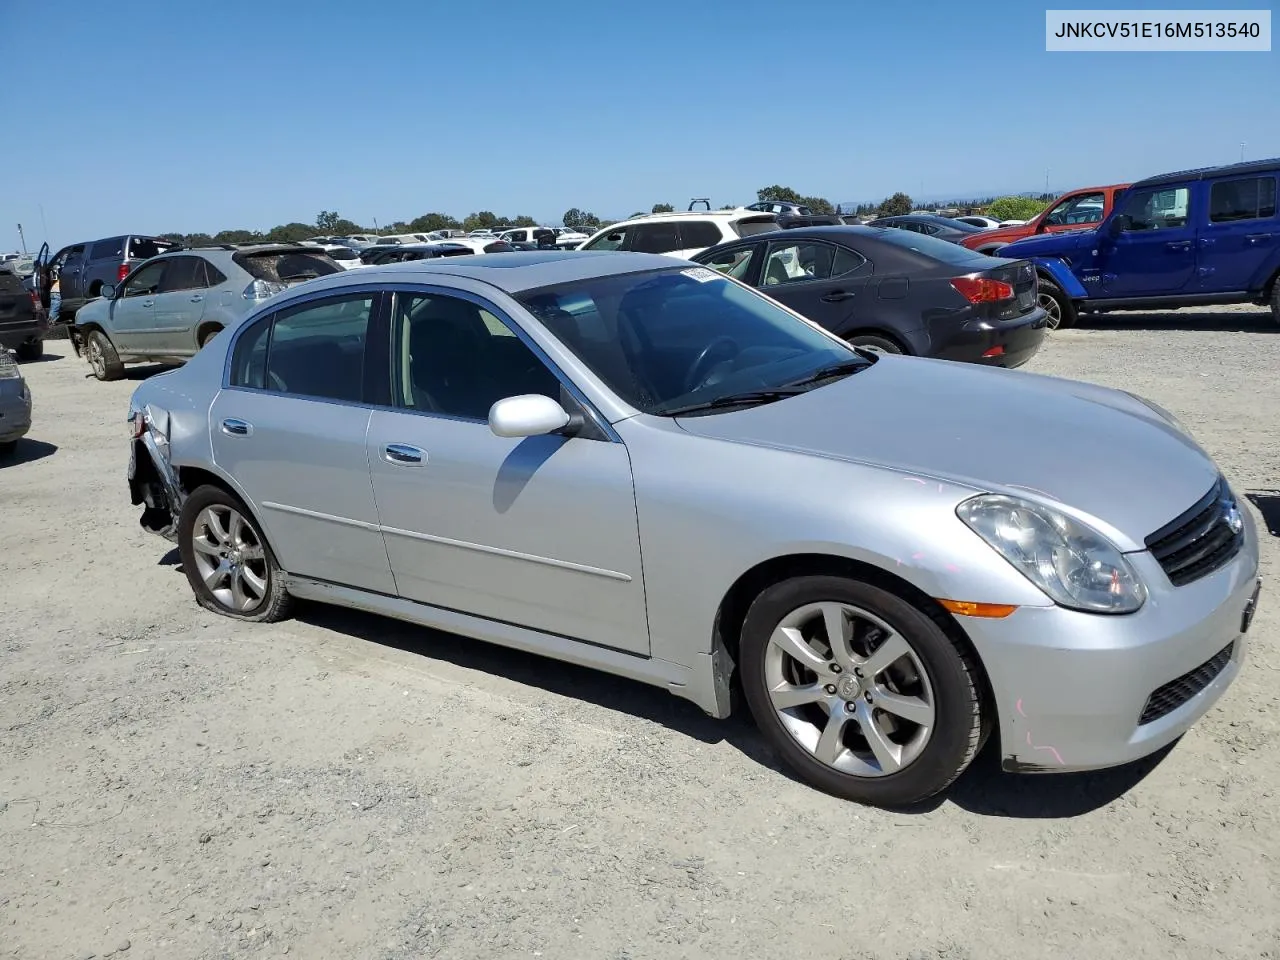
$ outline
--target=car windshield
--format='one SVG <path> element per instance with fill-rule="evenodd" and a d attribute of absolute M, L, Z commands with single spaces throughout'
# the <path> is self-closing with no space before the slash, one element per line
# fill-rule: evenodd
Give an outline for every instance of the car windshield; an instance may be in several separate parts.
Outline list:
<path fill-rule="evenodd" d="M 836 364 L 873 362 L 760 295 L 702 266 L 599 277 L 531 291 L 516 298 L 623 401 L 646 413 L 664 415 L 683 407 L 713 402 L 741 394 L 784 388 Z"/>

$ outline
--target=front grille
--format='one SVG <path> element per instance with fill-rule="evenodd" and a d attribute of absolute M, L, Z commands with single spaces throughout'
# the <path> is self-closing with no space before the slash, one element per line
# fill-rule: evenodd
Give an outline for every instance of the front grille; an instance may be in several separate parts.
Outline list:
<path fill-rule="evenodd" d="M 1222 567 L 1234 557 L 1243 544 L 1243 524 L 1239 509 L 1224 479 L 1220 478 L 1208 494 L 1184 514 L 1146 538 L 1145 543 L 1174 586 L 1186 585 Z"/>
<path fill-rule="evenodd" d="M 1231 659 L 1235 640 L 1213 657 L 1198 667 L 1158 688 L 1149 696 L 1139 719 L 1139 726 L 1150 723 L 1174 711 L 1208 686 L 1222 671 Z"/>

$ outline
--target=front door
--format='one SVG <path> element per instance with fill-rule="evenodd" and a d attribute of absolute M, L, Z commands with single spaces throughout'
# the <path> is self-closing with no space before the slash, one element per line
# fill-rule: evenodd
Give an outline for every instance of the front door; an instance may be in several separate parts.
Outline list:
<path fill-rule="evenodd" d="M 61 263 L 59 269 L 59 291 L 64 303 L 64 308 L 77 309 L 86 297 L 84 290 L 84 275 L 86 264 L 86 251 L 84 245 L 75 245 L 60 253 Z"/>
<path fill-rule="evenodd" d="M 635 498 L 628 449 L 600 432 L 599 437 L 547 435 L 514 440 L 493 435 L 486 421 L 491 404 L 504 397 L 535 393 L 566 402 L 560 379 L 493 309 L 457 296 L 418 291 L 395 293 L 392 329 L 392 408 L 375 410 L 369 425 L 367 455 L 380 522 L 400 597 L 635 653 L 649 653 Z"/>
<path fill-rule="evenodd" d="M 395 587 L 379 529 L 364 449 L 371 408 L 366 402 L 365 348 L 378 296 L 370 292 L 307 301 L 255 322 L 237 337 L 233 350 L 229 387 L 218 394 L 209 413 L 214 459 L 225 475 L 235 477 L 254 509 L 283 568 L 290 573 L 391 595 Z"/>
<path fill-rule="evenodd" d="M 120 354 L 146 353 L 146 344 L 151 340 L 156 323 L 155 308 L 157 296 L 167 264 L 163 259 L 144 265 L 129 276 L 116 294 L 110 305 L 110 328 L 107 332 Z"/>
<path fill-rule="evenodd" d="M 1247 290 L 1261 279 L 1258 275 L 1268 263 L 1274 263 L 1280 246 L 1280 221 L 1277 217 L 1277 178 L 1275 172 L 1260 176 L 1220 181 L 1209 184 L 1208 218 L 1199 235 L 1199 270 L 1201 289 L 1207 293 L 1231 293 Z"/>
<path fill-rule="evenodd" d="M 1107 298 L 1175 296 L 1194 285 L 1197 261 L 1196 230 L 1192 216 L 1191 191 L 1187 184 L 1145 188 L 1128 192 L 1124 197 L 1119 215 L 1125 217 L 1122 231 L 1113 237 L 1104 231 L 1098 235 L 1099 257 L 1103 294 Z"/>
<path fill-rule="evenodd" d="M 763 263 L 759 287 L 762 292 L 832 332 L 841 333 L 853 325 L 869 270 L 866 258 L 842 246 L 807 239 L 793 240 L 770 241 Z"/>

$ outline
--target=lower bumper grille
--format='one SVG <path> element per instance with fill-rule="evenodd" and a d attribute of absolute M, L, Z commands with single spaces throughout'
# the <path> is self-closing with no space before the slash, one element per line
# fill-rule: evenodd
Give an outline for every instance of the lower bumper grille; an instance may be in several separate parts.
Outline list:
<path fill-rule="evenodd" d="M 1229 662 L 1233 652 L 1235 640 L 1214 656 L 1198 667 L 1156 689 L 1149 697 L 1139 719 L 1139 726 L 1150 723 L 1176 710 L 1205 688 L 1219 675 Z"/>

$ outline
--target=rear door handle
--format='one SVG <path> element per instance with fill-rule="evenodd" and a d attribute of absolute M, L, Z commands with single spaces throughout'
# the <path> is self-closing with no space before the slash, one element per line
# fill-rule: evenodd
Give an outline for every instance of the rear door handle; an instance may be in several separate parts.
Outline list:
<path fill-rule="evenodd" d="M 822 301 L 830 303 L 840 302 L 854 297 L 853 293 L 848 291 L 836 290 L 829 293 L 821 297 Z"/>
<path fill-rule="evenodd" d="M 1184 241 L 1167 242 L 1166 247 L 1171 250 L 1186 250 L 1191 248 L 1191 240 L 1186 240 Z"/>
<path fill-rule="evenodd" d="M 1246 239 L 1251 242 L 1258 242 L 1272 238 L 1272 234 L 1268 233 L 1261 233 L 1259 234 L 1254 234 L 1246 235 Z"/>
<path fill-rule="evenodd" d="M 245 421 L 234 418 L 227 418 L 222 421 L 221 425 L 222 433 L 237 436 L 246 436 L 251 434 L 253 429 L 251 424 Z"/>
<path fill-rule="evenodd" d="M 426 453 L 419 448 L 406 444 L 392 443 L 386 445 L 383 450 L 383 459 L 394 464 L 412 466 L 425 464 L 427 457 Z"/>

